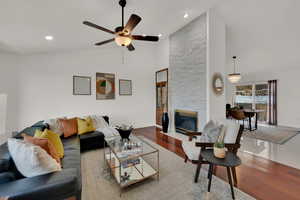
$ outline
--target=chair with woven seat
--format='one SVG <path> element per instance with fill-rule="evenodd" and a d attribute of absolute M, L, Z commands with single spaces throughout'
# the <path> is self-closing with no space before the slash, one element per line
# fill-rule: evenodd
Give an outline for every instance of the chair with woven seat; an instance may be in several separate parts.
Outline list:
<path fill-rule="evenodd" d="M 189 132 L 185 133 L 189 136 L 189 141 L 182 141 L 182 147 L 185 154 L 185 162 L 189 161 L 193 163 L 193 164 L 197 164 L 197 167 L 194 181 L 198 183 L 198 179 L 200 172 L 202 164 L 210 164 L 202 158 L 200 154 L 201 151 L 207 149 L 212 149 L 214 144 L 216 140 L 216 136 L 212 137 L 214 141 L 204 141 L 206 142 L 201 141 L 201 137 L 207 137 L 203 135 L 209 135 L 209 129 L 207 129 L 207 125 L 212 122 L 210 122 L 204 127 L 203 132 Z M 225 146 L 227 150 L 237 155 L 238 150 L 240 147 L 240 141 L 244 128 L 244 126 L 236 123 L 231 120 L 225 120 L 225 122 L 220 123 L 226 127 L 226 132 L 224 140 Z M 232 168 L 233 177 L 235 186 L 237 185 L 237 181 L 236 172 L 235 168 Z"/>

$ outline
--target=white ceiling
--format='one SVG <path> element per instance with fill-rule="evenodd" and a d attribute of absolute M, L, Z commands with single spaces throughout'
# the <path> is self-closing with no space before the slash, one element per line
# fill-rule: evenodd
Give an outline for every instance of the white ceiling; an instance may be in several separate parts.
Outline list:
<path fill-rule="evenodd" d="M 94 43 L 100 41 L 112 38 L 109 34 L 88 27 L 82 24 L 82 21 L 88 20 L 112 30 L 121 23 L 121 10 L 117 0 L 20 0 L 1 0 L 0 17 L 0 24 L 1 28 L 0 35 L 0 51 L 4 51 L 25 54 L 63 50 L 88 48 L 92 48 Z M 142 22 L 135 28 L 135 33 L 141 34 L 156 35 L 161 33 L 165 36 L 173 32 L 193 19 L 215 4 L 218 0 L 128 0 L 125 14 L 126 22 L 130 14 L 135 13 L 139 15 L 143 18 Z M 50 42 L 43 39 L 47 35 L 54 35 L 54 40 Z M 187 20 L 183 18 L 184 12 L 188 12 L 190 16 Z"/>
<path fill-rule="evenodd" d="M 231 66 L 232 61 L 231 57 L 235 54 L 238 58 L 238 69 L 243 73 L 263 71 L 268 71 L 271 69 L 280 69 L 285 70 L 293 68 L 300 68 L 300 58 L 299 54 L 300 50 L 300 0 L 227 0 L 220 3 L 216 6 L 216 10 L 223 19 L 227 26 L 227 56 L 228 62 Z"/>

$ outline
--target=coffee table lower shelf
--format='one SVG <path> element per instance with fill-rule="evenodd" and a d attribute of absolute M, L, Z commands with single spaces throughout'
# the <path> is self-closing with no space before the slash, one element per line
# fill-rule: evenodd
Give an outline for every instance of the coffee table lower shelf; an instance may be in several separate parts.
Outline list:
<path fill-rule="evenodd" d="M 109 153 L 105 154 L 105 159 L 107 164 L 110 169 L 111 173 L 121 188 L 121 189 L 129 186 L 130 185 L 140 182 L 148 178 L 155 176 L 157 176 L 157 180 L 159 177 L 159 171 L 155 169 L 141 157 L 140 157 L 134 159 L 139 159 L 139 163 L 137 164 L 131 164 L 127 166 L 122 165 L 113 153 Z M 129 179 L 125 181 L 123 179 L 121 182 L 121 177 L 125 175 L 126 172 L 129 176 L 130 175 Z"/>

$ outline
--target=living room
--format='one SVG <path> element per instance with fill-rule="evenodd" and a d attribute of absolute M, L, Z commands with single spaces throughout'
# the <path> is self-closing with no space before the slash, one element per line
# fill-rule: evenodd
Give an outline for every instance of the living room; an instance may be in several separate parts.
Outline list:
<path fill-rule="evenodd" d="M 300 94 L 295 86 L 299 84 L 299 28 L 298 23 L 300 3 L 295 0 L 275 2 L 268 0 L 232 0 L 170 1 L 120 0 L 63 1 L 59 4 L 52 1 L 41 2 L 33 0 L 22 2 L 11 0 L 2 3 L 0 15 L 0 70 L 0 198 L 12 200 L 65 199 L 208 199 L 299 199 L 300 163 L 298 156 L 300 140 L 299 131 L 300 110 L 297 105 Z"/>

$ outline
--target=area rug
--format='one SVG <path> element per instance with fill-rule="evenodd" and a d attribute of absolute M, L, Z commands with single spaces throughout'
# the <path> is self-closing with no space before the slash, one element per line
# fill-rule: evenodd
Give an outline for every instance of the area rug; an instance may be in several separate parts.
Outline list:
<path fill-rule="evenodd" d="M 183 159 L 175 154 L 144 138 L 146 140 L 158 149 L 160 154 L 160 179 L 152 178 L 131 186 L 124 190 L 120 198 L 120 189 L 112 176 L 110 175 L 104 162 L 103 153 L 103 149 L 87 152 L 82 155 L 82 182 L 83 186 L 82 191 L 82 200 L 97 200 L 101 199 L 118 200 L 182 200 L 226 200 L 232 199 L 229 184 L 215 176 L 214 175 L 210 194 L 207 191 L 208 182 L 206 169 L 202 169 L 201 172 L 198 183 L 196 185 L 193 181 L 196 166 L 190 163 L 184 163 Z M 253 200 L 254 198 L 235 188 L 236 199 L 245 200 Z"/>
<path fill-rule="evenodd" d="M 260 125 L 262 126 L 258 126 L 258 129 L 254 131 L 250 131 L 246 130 L 243 135 L 244 136 L 257 139 L 266 141 L 271 142 L 277 144 L 283 144 L 298 134 L 300 130 L 295 128 L 278 126 L 274 127 L 270 126 L 264 126 Z"/>

